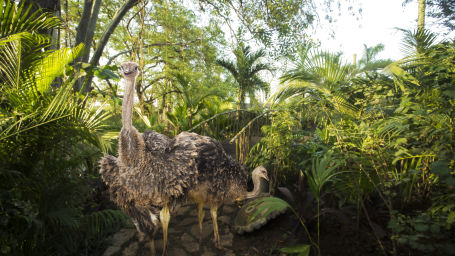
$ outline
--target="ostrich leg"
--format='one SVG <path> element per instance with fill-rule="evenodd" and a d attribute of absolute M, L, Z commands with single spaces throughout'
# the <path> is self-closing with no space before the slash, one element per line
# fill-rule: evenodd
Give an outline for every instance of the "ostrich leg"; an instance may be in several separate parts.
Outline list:
<path fill-rule="evenodd" d="M 198 217 L 200 233 L 199 240 L 199 244 L 203 243 L 202 242 L 202 233 L 203 227 L 202 225 L 205 214 L 204 210 L 203 209 L 203 203 L 199 203 L 198 206 Z"/>
<path fill-rule="evenodd" d="M 210 211 L 212 219 L 214 232 L 214 236 L 215 246 L 220 249 L 222 248 L 220 241 L 219 232 L 218 233 L 217 215 L 217 206 L 211 206 Z"/>
<path fill-rule="evenodd" d="M 170 220 L 170 214 L 169 209 L 167 205 L 165 205 L 160 212 L 160 219 L 163 231 L 163 249 L 162 256 L 167 255 L 167 249 L 166 251 L 167 245 L 168 227 Z"/>
<path fill-rule="evenodd" d="M 157 230 L 156 227 L 153 232 L 149 235 L 150 243 L 150 251 L 152 256 L 156 256 L 156 252 L 154 238 L 155 234 Z"/>

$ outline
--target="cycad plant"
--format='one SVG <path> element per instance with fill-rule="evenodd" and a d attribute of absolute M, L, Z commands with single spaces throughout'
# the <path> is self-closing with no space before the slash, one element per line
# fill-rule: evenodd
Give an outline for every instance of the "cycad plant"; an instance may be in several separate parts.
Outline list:
<path fill-rule="evenodd" d="M 30 8 L 22 4 L 18 6 L 11 1 L 0 1 L 0 54 L 2 61 L 0 65 L 0 200 L 0 254 L 9 255 L 75 255 L 81 252 L 90 253 L 100 249 L 100 239 L 126 219 L 120 211 L 108 210 L 96 211 L 96 202 L 90 200 L 90 196 L 97 191 L 88 184 L 95 184 L 97 161 L 101 150 L 109 150 L 109 143 L 103 140 L 104 122 L 108 116 L 88 98 L 83 98 L 73 91 L 73 83 L 77 76 L 69 65 L 81 50 L 81 46 L 72 49 L 66 48 L 55 51 L 44 50 L 50 41 L 46 36 L 39 34 L 41 28 L 59 27 L 59 21 L 48 14 L 29 13 Z"/>

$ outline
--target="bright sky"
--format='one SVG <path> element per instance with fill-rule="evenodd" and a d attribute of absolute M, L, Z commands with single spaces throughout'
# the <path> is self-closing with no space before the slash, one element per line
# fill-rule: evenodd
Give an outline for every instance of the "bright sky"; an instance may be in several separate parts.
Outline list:
<path fill-rule="evenodd" d="M 396 28 L 411 29 L 417 28 L 417 1 L 412 2 L 402 7 L 403 0 L 357 0 L 357 2 L 363 10 L 361 15 L 353 16 L 347 12 L 347 6 L 342 7 L 341 12 L 341 16 L 336 16 L 339 11 L 335 11 L 335 17 L 331 16 L 338 20 L 331 24 L 321 16 L 321 24 L 313 38 L 320 40 L 322 49 L 328 50 L 333 52 L 342 51 L 345 59 L 351 62 L 353 54 L 357 54 L 358 59 L 361 57 L 365 44 L 369 47 L 374 46 L 380 43 L 385 44 L 385 50 L 377 57 L 397 60 L 404 57 L 400 49 L 401 45 L 402 35 Z M 332 26 L 335 34 L 334 39 L 330 35 L 330 26 Z"/>

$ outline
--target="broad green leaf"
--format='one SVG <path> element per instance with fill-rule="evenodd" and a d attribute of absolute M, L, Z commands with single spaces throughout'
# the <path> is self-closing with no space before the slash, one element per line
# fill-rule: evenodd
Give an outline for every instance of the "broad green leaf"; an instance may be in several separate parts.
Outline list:
<path fill-rule="evenodd" d="M 95 70 L 94 73 L 95 76 L 101 79 L 105 79 L 106 80 L 111 79 L 117 81 L 119 81 L 119 76 L 110 70 L 108 69 L 103 68 L 99 68 Z"/>
<path fill-rule="evenodd" d="M 285 208 L 290 208 L 292 209 L 290 205 L 285 201 L 279 198 L 275 197 L 267 197 L 263 198 L 257 199 L 250 203 L 253 205 L 260 205 L 257 209 L 255 213 L 251 216 L 251 221 L 255 219 L 260 214 L 265 216 L 274 211 L 281 211 L 287 209 Z"/>
<path fill-rule="evenodd" d="M 280 251 L 284 253 L 290 253 L 306 256 L 308 256 L 310 252 L 311 246 L 309 245 L 303 244 L 299 244 L 301 245 L 297 245 L 281 248 Z"/>
<path fill-rule="evenodd" d="M 430 167 L 431 167 L 431 171 L 436 174 L 441 175 L 448 175 L 450 171 L 449 164 L 449 162 L 444 160 L 439 160 L 441 161 L 436 161 L 432 163 Z"/>
<path fill-rule="evenodd" d="M 451 89 L 443 91 L 443 94 L 449 97 L 454 98 L 455 98 L 455 90 L 449 90 Z"/>

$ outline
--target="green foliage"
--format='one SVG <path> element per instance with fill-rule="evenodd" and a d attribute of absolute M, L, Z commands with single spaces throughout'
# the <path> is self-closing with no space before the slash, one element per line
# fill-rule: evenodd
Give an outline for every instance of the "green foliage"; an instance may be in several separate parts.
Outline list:
<path fill-rule="evenodd" d="M 321 158 L 313 158 L 312 168 L 305 171 L 307 179 L 308 184 L 311 191 L 315 197 L 319 202 L 321 194 L 323 188 L 325 184 L 333 180 L 335 176 L 340 173 L 335 172 L 340 164 L 338 161 L 334 161 L 328 153 Z"/>
<path fill-rule="evenodd" d="M 275 197 L 266 197 L 257 199 L 252 202 L 251 205 L 261 205 L 256 208 L 256 212 L 251 216 L 251 220 L 253 220 L 259 215 L 265 216 L 275 211 L 282 211 L 286 209 L 290 209 L 297 217 L 300 223 L 305 230 L 311 243 L 317 250 L 319 256 L 320 253 L 318 244 L 314 243 L 311 236 L 308 231 L 307 227 L 299 215 L 292 206 L 291 206 L 285 201 L 279 198 Z M 309 255 L 310 251 L 310 245 L 294 245 L 296 246 L 286 247 L 281 249 L 280 251 L 286 253 L 292 253 L 290 254 L 298 253 L 298 255 Z"/>
<path fill-rule="evenodd" d="M 291 254 L 297 254 L 297 256 L 309 256 L 310 254 L 310 245 L 293 245 L 295 246 L 285 247 L 280 249 L 281 252 Z"/>
<path fill-rule="evenodd" d="M 453 217 L 447 214 L 450 211 L 447 211 L 436 214 L 429 212 L 423 212 L 419 213 L 415 216 L 410 216 L 395 212 L 388 224 L 388 227 L 396 233 L 391 237 L 401 245 L 408 246 L 413 249 L 425 253 L 433 255 L 454 255 L 455 245 L 453 241 L 453 226 L 448 223 L 453 223 Z"/>
<path fill-rule="evenodd" d="M 241 42 L 233 51 L 236 59 L 235 62 L 223 59 L 218 59 L 216 63 L 226 69 L 234 78 L 237 83 L 237 103 L 239 108 L 245 109 L 245 97 L 248 96 L 251 101 L 255 101 L 255 92 L 260 91 L 265 92 L 267 95 L 270 90 L 270 85 L 261 79 L 258 72 L 265 71 L 271 71 L 272 67 L 268 64 L 263 63 L 262 59 L 265 55 L 265 51 L 261 49 L 253 53 L 250 46 L 246 46 Z"/>
<path fill-rule="evenodd" d="M 453 126 L 455 117 L 453 93 L 455 44 L 451 42 L 436 43 L 433 35 L 427 31 L 417 31 L 416 33 L 406 32 L 406 48 L 411 55 L 404 59 L 390 64 L 379 71 L 387 61 L 378 61 L 378 65 L 368 65 L 376 61 L 374 57 L 381 47 L 371 48 L 365 47 L 365 54 L 357 67 L 344 64 L 339 55 L 304 47 L 300 48 L 299 55 L 294 58 L 294 67 L 282 77 L 282 86 L 271 100 L 275 112 L 271 125 L 263 128 L 266 136 L 252 152 L 255 159 L 271 164 L 276 177 L 287 176 L 279 182 L 289 186 L 293 176 L 298 189 L 302 187 L 302 179 L 288 174 L 305 169 L 307 185 L 316 198 L 327 204 L 320 195 L 326 180 L 331 181 L 330 191 L 335 192 L 338 205 L 354 205 L 358 210 L 358 221 L 362 218 L 368 223 L 381 249 L 386 252 L 382 239 L 371 215 L 375 215 L 371 207 L 380 207 L 390 220 L 390 236 L 392 243 L 390 250 L 397 254 L 402 251 L 413 250 L 443 254 L 453 245 L 444 238 L 451 231 L 453 218 L 454 152 Z M 446 200 L 435 200 L 441 194 L 447 194 Z M 328 151 L 332 160 L 324 160 Z M 440 244 L 436 246 L 430 244 L 433 240 Z M 345 171 L 338 175 L 337 168 Z"/>
<path fill-rule="evenodd" d="M 72 89 L 77 75 L 69 64 L 80 52 L 81 46 L 74 48 L 64 48 L 54 51 L 45 50 L 47 38 L 39 33 L 41 28 L 59 26 L 57 19 L 43 13 L 38 20 L 35 15 L 22 16 L 21 21 L 24 25 L 14 30 L 17 34 L 8 34 L 6 38 L 1 38 L 0 55 L 8 60 L 0 63 L 0 188 L 0 254 L 5 255 L 72 255 L 84 253 L 98 253 L 102 246 L 102 239 L 127 221 L 124 214 L 115 210 L 106 210 L 96 211 L 98 203 L 93 200 L 97 192 L 96 183 L 96 171 L 100 150 L 108 150 L 111 144 L 104 139 L 104 123 L 109 116 L 90 99 L 82 97 Z M 1 24 L 17 25 L 16 18 L 17 13 L 26 8 L 21 5 L 17 7 L 1 1 L 0 6 L 10 14 L 1 16 Z"/>

